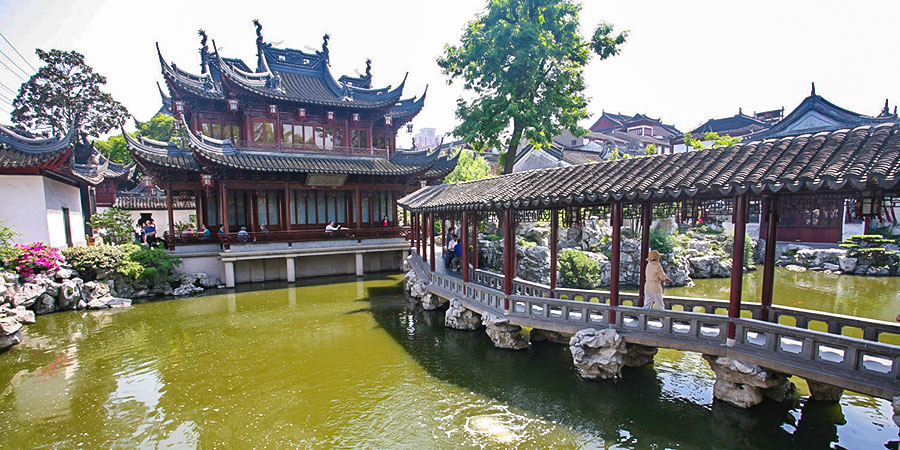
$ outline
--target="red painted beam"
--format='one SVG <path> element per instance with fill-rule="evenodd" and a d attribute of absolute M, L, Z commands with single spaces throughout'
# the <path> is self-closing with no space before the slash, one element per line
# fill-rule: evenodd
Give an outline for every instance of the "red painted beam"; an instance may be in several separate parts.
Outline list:
<path fill-rule="evenodd" d="M 744 249 L 747 217 L 748 199 L 747 194 L 734 196 L 734 235 L 732 267 L 730 291 L 729 318 L 738 318 L 740 315 L 744 259 Z M 728 325 L 727 341 L 727 345 L 732 346 L 734 342 L 736 330 L 735 324 L 731 321 Z"/>

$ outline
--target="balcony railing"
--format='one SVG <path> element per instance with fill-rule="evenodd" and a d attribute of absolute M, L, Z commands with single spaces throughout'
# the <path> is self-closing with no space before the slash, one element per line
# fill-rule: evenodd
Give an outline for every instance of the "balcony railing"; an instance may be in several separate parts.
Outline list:
<path fill-rule="evenodd" d="M 313 153 L 320 154 L 350 155 L 363 156 L 374 156 L 388 158 L 388 149 L 380 148 L 363 148 L 343 146 L 333 146 L 329 148 L 325 148 L 312 145 L 295 145 L 278 142 L 264 143 L 266 142 L 257 142 L 250 140 L 238 140 L 233 143 L 239 148 L 248 149 L 275 150 L 283 152 Z"/>
<path fill-rule="evenodd" d="M 171 248 L 182 245 L 191 245 L 215 243 L 225 245 L 244 245 L 258 243 L 326 241 L 337 240 L 356 240 L 384 238 L 407 238 L 409 233 L 409 227 L 374 227 L 372 228 L 347 228 L 329 232 L 322 230 L 301 230 L 240 233 L 236 232 L 224 233 L 215 233 L 205 236 L 201 233 L 177 233 L 172 239 L 166 231 L 164 238 Z"/>

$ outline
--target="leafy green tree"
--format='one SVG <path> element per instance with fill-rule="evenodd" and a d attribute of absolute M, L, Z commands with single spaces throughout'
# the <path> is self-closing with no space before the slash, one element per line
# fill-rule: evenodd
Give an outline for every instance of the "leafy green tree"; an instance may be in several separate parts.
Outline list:
<path fill-rule="evenodd" d="M 648 156 L 658 154 L 658 150 L 656 144 L 649 144 L 649 145 L 645 147 L 645 152 L 644 154 Z"/>
<path fill-rule="evenodd" d="M 590 41 L 586 42 L 578 33 L 580 5 L 572 0 L 490 0 L 486 11 L 468 24 L 458 45 L 448 46 L 437 62 L 451 82 L 461 78 L 465 89 L 476 94 L 473 100 L 457 99 L 456 116 L 462 121 L 453 132 L 471 143 L 506 149 L 503 171 L 511 174 L 517 149 L 523 138 L 538 146 L 549 145 L 553 136 L 566 129 L 578 134 L 583 133 L 577 122 L 587 116 L 583 67 L 588 63 L 592 51 L 604 59 L 617 54 L 627 37 L 627 31 L 614 36 L 612 25 L 601 23 L 596 29 Z"/>
<path fill-rule="evenodd" d="M 560 281 L 562 286 L 567 287 L 585 289 L 592 289 L 598 286 L 601 281 L 599 263 L 579 250 L 571 249 L 564 249 L 559 253 L 558 260 L 559 270 L 561 277 Z"/>
<path fill-rule="evenodd" d="M 63 134 L 68 131 L 74 120 L 79 120 L 75 125 L 78 132 L 90 136 L 99 136 L 119 126 L 129 115 L 127 110 L 109 94 L 102 91 L 100 87 L 106 83 L 106 78 L 96 72 L 85 63 L 84 56 L 78 52 L 53 49 L 48 52 L 37 48 L 36 53 L 45 64 L 21 86 L 13 104 L 12 121 L 29 129 L 43 129 L 42 134 L 47 135 Z"/>
<path fill-rule="evenodd" d="M 726 147 L 734 145 L 742 141 L 742 137 L 732 137 L 726 134 L 726 135 L 721 136 L 716 132 L 708 132 L 703 134 L 701 138 L 695 138 L 691 133 L 687 132 L 683 135 L 685 146 L 697 150 L 708 148 Z M 712 145 L 708 147 L 702 143 L 705 141 L 712 141 Z"/>
<path fill-rule="evenodd" d="M 444 179 L 444 183 L 453 183 L 465 181 L 471 181 L 486 178 L 493 176 L 491 165 L 484 156 L 476 156 L 474 152 L 470 150 L 462 149 L 458 161 L 457 165 L 451 173 Z"/>
<path fill-rule="evenodd" d="M 141 122 L 137 133 L 132 133 L 133 136 L 138 133 L 147 138 L 165 142 L 168 141 L 174 141 L 178 137 L 174 130 L 175 118 L 164 114 L 158 114 L 147 122 Z M 121 134 L 115 134 L 105 141 L 94 141 L 94 146 L 105 156 L 114 162 L 127 163 L 131 162 L 131 156 L 124 138 Z"/>
<path fill-rule="evenodd" d="M 123 244 L 132 241 L 134 234 L 134 230 L 130 213 L 124 210 L 113 208 L 104 212 L 91 215 L 88 225 L 103 231 L 104 240 L 108 243 L 115 244 Z"/>
<path fill-rule="evenodd" d="M 2 266 L 5 261 L 16 258 L 21 251 L 16 247 L 14 238 L 22 234 L 17 232 L 11 227 L 6 224 L 7 219 L 0 220 L 0 266 Z"/>

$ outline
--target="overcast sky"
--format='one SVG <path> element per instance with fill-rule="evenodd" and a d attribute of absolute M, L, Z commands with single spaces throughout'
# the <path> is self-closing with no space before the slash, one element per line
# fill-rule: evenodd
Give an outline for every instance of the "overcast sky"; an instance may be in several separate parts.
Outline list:
<path fill-rule="evenodd" d="M 590 124 L 603 110 L 633 114 L 639 112 L 663 119 L 686 132 L 710 118 L 734 115 L 741 106 L 745 113 L 785 107 L 788 113 L 810 92 L 810 82 L 815 81 L 818 93 L 836 104 L 863 114 L 877 115 L 886 97 L 894 104 L 900 97 L 897 19 L 900 15 L 900 1 L 765 1 L 743 2 L 709 1 L 586 1 L 580 19 L 586 37 L 600 20 L 613 23 L 617 30 L 630 30 L 630 37 L 621 54 L 606 61 L 592 60 L 587 69 Z M 363 71 L 365 58 L 373 59 L 374 85 L 398 84 L 409 71 L 405 96 L 420 95 L 429 84 L 427 105 L 414 121 L 415 128 L 434 127 L 442 134 L 455 126 L 454 104 L 462 89 L 458 84 L 448 86 L 435 61 L 447 43 L 457 43 L 465 24 L 484 8 L 485 0 L 319 1 L 220 1 L 206 2 L 157 0 L 153 2 L 45 0 L 0 0 L 0 31 L 37 67 L 34 48 L 74 49 L 86 55 L 87 62 L 108 79 L 107 91 L 124 104 L 135 117 L 146 120 L 160 107 L 155 81 L 163 81 L 153 44 L 158 41 L 165 57 L 184 69 L 199 73 L 198 28 L 204 28 L 225 56 L 240 57 L 255 68 L 255 32 L 250 20 L 261 20 L 265 41 L 298 49 L 320 48 L 322 34 L 330 33 L 331 69 L 335 76 Z M 22 81 L 0 65 L 0 83 L 17 91 Z M 2 40 L 0 49 L 25 69 L 29 70 Z M 408 146 L 411 135 L 401 130 L 400 145 Z M 0 97 L 0 109 L 13 109 Z M 0 110 L 0 121 L 8 122 L 8 115 Z"/>

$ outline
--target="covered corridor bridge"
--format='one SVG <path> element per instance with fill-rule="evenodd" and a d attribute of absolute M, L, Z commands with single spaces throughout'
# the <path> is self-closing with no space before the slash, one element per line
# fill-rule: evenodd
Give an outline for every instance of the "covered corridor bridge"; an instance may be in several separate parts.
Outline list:
<path fill-rule="evenodd" d="M 412 215 L 413 266 L 420 277 L 428 280 L 428 291 L 458 300 L 474 312 L 503 314 L 513 324 L 570 333 L 586 328 L 615 328 L 630 343 L 680 349 L 730 357 L 811 380 L 888 399 L 900 393 L 900 347 L 884 342 L 900 336 L 900 326 L 887 322 L 772 305 L 776 231 L 780 211 L 799 209 L 814 210 L 821 204 L 833 205 L 836 199 L 845 200 L 862 216 L 877 216 L 882 209 L 900 199 L 900 124 L 888 124 L 745 143 L 728 147 L 523 172 L 476 181 L 426 187 L 401 199 L 398 204 Z M 667 310 L 642 309 L 644 275 L 651 223 L 654 217 L 696 218 L 704 211 L 731 214 L 735 232 L 729 301 L 666 297 Z M 607 217 L 612 227 L 611 281 L 609 292 L 557 288 L 558 223 L 576 224 L 590 216 Z M 542 219 L 550 223 L 550 285 L 541 285 L 516 278 L 515 223 Z M 743 272 L 745 229 L 751 209 L 764 215 L 766 247 L 760 303 L 742 302 L 741 287 Z M 637 295 L 619 293 L 621 227 L 625 218 L 641 219 L 641 292 Z M 435 222 L 447 220 L 460 224 L 463 258 L 469 264 L 461 279 L 435 271 Z M 503 231 L 504 247 L 503 275 L 477 269 L 477 225 L 487 217 L 497 217 Z M 812 330 L 823 324 L 827 332 Z M 727 316 L 714 313 L 727 308 Z"/>

